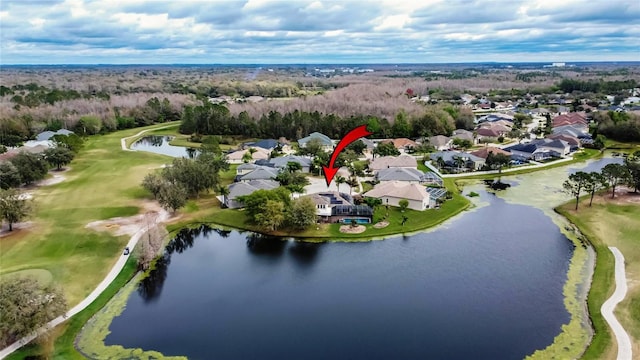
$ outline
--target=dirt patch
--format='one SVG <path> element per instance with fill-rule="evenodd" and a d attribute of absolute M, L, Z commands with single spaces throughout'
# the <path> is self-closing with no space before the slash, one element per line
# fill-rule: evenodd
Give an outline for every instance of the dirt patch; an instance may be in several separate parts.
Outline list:
<path fill-rule="evenodd" d="M 349 225 L 342 225 L 339 230 L 341 233 L 345 233 L 356 234 L 364 232 L 366 229 L 366 227 L 362 225 L 354 226 L 356 227 Z"/>
<path fill-rule="evenodd" d="M 594 198 L 594 202 L 608 203 L 612 203 L 620 205 L 635 204 L 640 204 L 640 192 L 634 194 L 633 189 L 624 186 L 620 186 L 616 188 L 615 196 L 612 200 L 611 195 L 611 188 L 606 193 L 601 195 Z"/>
<path fill-rule="evenodd" d="M 13 231 L 9 231 L 9 228 L 7 224 L 3 223 L 0 227 L 0 238 L 10 236 L 16 236 L 19 234 L 27 232 L 27 230 L 33 227 L 34 223 L 30 221 L 25 222 L 15 223 L 13 225 Z"/>
<path fill-rule="evenodd" d="M 116 236 L 128 235 L 130 236 L 134 234 L 143 227 L 152 225 L 159 221 L 158 219 L 168 219 L 169 215 L 167 211 L 161 208 L 157 202 L 149 201 L 144 201 L 142 204 L 142 210 L 140 214 L 128 217 L 118 217 L 97 221 L 91 222 L 84 227 L 97 231 L 106 231 Z"/>
<path fill-rule="evenodd" d="M 387 227 L 389 224 L 389 222 L 385 220 L 377 223 L 373 225 L 374 228 L 379 229 Z"/>

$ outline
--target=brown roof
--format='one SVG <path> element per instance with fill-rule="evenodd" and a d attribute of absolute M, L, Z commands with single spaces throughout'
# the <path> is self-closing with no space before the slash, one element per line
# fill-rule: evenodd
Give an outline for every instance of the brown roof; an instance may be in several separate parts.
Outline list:
<path fill-rule="evenodd" d="M 563 134 L 559 133 L 560 134 L 552 134 L 546 137 L 548 138 L 562 140 L 566 141 L 569 145 L 578 146 L 580 146 L 580 140 L 576 137 L 567 134 Z"/>
<path fill-rule="evenodd" d="M 510 155 L 510 152 L 504 150 L 496 147 L 490 147 L 490 146 L 471 152 L 471 154 L 481 158 L 485 159 L 488 157 L 489 153 L 497 154 Z"/>
<path fill-rule="evenodd" d="M 478 135 L 490 137 L 497 137 L 502 133 L 494 129 L 488 128 L 478 128 L 476 132 Z"/>
<path fill-rule="evenodd" d="M 373 171 L 379 170 L 385 168 L 398 167 L 417 168 L 417 160 L 413 157 L 409 155 L 404 154 L 399 156 L 386 156 L 373 159 L 369 165 L 369 168 Z"/>
<path fill-rule="evenodd" d="M 424 186 L 416 184 L 410 184 L 406 182 L 396 181 L 391 181 L 378 184 L 371 190 L 362 195 L 375 198 L 386 197 L 392 197 L 396 198 L 421 201 L 429 196 Z"/>

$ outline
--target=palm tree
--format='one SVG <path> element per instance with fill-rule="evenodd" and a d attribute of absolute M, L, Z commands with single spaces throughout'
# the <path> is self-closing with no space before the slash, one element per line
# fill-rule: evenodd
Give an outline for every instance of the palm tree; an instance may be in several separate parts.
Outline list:
<path fill-rule="evenodd" d="M 223 201 L 221 205 L 222 206 L 226 206 L 227 196 L 229 195 L 229 191 L 228 187 L 224 186 L 220 186 L 219 191 L 220 195 L 223 197 Z"/>
<path fill-rule="evenodd" d="M 338 193 L 340 190 L 340 184 L 343 184 L 347 182 L 347 179 L 344 177 L 340 175 L 337 175 L 335 179 L 336 185 L 337 183 Z"/>

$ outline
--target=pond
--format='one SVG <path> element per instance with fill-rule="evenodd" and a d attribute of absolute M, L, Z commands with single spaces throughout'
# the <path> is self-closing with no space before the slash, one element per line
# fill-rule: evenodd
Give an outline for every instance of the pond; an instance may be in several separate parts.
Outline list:
<path fill-rule="evenodd" d="M 434 231 L 376 241 L 353 243 L 308 243 L 270 238 L 250 233 L 226 232 L 204 228 L 183 231 L 171 242 L 163 259 L 149 277 L 139 283 L 127 301 L 125 310 L 111 323 L 105 343 L 159 351 L 166 355 L 183 355 L 193 359 L 289 358 L 310 359 L 442 359 L 519 359 L 549 345 L 570 317 L 563 303 L 563 289 L 574 246 L 541 210 L 529 206 L 513 204 L 479 189 L 481 201 L 487 204 L 452 220 Z"/>
<path fill-rule="evenodd" d="M 133 143 L 130 147 L 133 150 L 140 151 L 144 151 L 175 157 L 184 157 L 193 158 L 197 153 L 197 149 L 178 146 L 174 146 L 169 144 L 173 137 L 167 136 L 152 135 L 143 137 Z"/>

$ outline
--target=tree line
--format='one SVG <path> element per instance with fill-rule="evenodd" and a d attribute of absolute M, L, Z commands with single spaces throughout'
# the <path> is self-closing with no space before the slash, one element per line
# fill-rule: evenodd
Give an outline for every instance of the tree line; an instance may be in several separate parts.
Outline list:
<path fill-rule="evenodd" d="M 369 131 L 373 132 L 373 137 L 383 138 L 410 137 L 414 138 L 438 135 L 448 135 L 456 129 L 456 121 L 450 113 L 441 107 L 431 107 L 426 109 L 422 115 L 410 117 L 403 112 L 399 112 L 392 123 L 386 119 L 373 116 L 359 116 L 341 117 L 335 114 L 325 114 L 317 111 L 307 112 L 296 110 L 292 112 L 284 113 L 272 111 L 257 118 L 250 117 L 247 112 L 241 112 L 236 116 L 232 115 L 225 105 L 205 103 L 201 105 L 186 106 L 183 112 L 180 132 L 184 134 L 213 135 L 242 135 L 247 137 L 299 139 L 313 132 L 320 132 L 332 138 L 340 138 L 357 126 L 366 125 Z M 468 128 L 469 120 L 457 122 Z"/>
<path fill-rule="evenodd" d="M 626 185 L 633 189 L 637 193 L 640 188 L 640 151 L 637 151 L 630 155 L 626 158 L 623 164 L 612 163 L 604 166 L 600 172 L 587 172 L 579 171 L 569 175 L 568 179 L 563 183 L 563 191 L 575 198 L 575 210 L 578 210 L 580 197 L 583 195 L 590 195 L 589 207 L 591 206 L 594 196 L 598 191 L 611 188 L 611 198 L 615 198 L 616 188 L 620 185 Z"/>
<path fill-rule="evenodd" d="M 621 92 L 621 91 L 638 87 L 638 83 L 635 79 L 606 81 L 600 80 L 586 80 L 564 79 L 556 85 L 559 89 L 566 93 L 571 93 L 574 91 L 597 93 L 604 93 L 609 94 Z"/>

